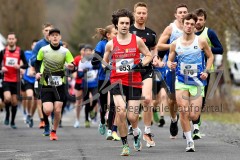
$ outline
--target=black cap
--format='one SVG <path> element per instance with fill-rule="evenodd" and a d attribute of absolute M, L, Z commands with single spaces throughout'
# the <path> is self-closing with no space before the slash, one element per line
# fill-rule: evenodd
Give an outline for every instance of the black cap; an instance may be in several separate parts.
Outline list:
<path fill-rule="evenodd" d="M 56 28 L 54 28 L 49 31 L 49 35 L 51 35 L 53 33 L 59 33 L 60 35 L 60 30 Z"/>
<path fill-rule="evenodd" d="M 93 47 L 89 44 L 87 44 L 84 46 L 84 50 L 87 49 L 93 50 Z"/>

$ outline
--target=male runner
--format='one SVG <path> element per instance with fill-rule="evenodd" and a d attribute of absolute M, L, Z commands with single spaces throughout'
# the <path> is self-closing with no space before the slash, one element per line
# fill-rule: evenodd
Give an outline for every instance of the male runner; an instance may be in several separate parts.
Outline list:
<path fill-rule="evenodd" d="M 139 108 L 141 95 L 142 81 L 141 75 L 139 71 L 146 65 L 152 61 L 152 57 L 150 52 L 144 43 L 142 39 L 133 34 L 129 33 L 129 27 L 134 23 L 134 18 L 131 12 L 125 9 L 119 9 L 113 13 L 112 18 L 112 22 L 115 26 L 118 31 L 117 36 L 107 43 L 103 60 L 103 67 L 106 69 L 110 69 L 108 64 L 111 59 L 113 70 L 112 68 L 110 79 L 112 87 L 111 92 L 113 95 L 114 101 L 116 108 L 117 123 L 119 131 L 123 145 L 122 156 L 128 156 L 130 153 L 129 147 L 127 139 L 127 135 L 128 127 L 127 129 L 126 119 L 128 118 L 132 126 L 133 130 L 134 142 L 133 146 L 136 151 L 140 151 L 142 147 L 141 142 L 141 131 L 138 127 Z M 145 57 L 141 63 L 140 59 L 140 53 L 142 53 Z M 126 112 L 126 107 L 128 111 Z"/>
<path fill-rule="evenodd" d="M 207 40 L 195 35 L 194 31 L 197 20 L 197 16 L 192 13 L 188 13 L 183 19 L 183 35 L 176 40 L 171 44 L 170 49 L 169 58 L 167 64 L 170 69 L 175 70 L 176 68 L 176 74 L 177 76 L 175 85 L 176 91 L 176 98 L 177 104 L 179 108 L 181 125 L 187 140 L 187 145 L 186 152 L 194 152 L 195 150 L 194 143 L 192 137 L 190 121 L 193 120 L 197 120 L 199 116 L 201 111 L 202 101 L 202 97 L 204 97 L 204 87 L 206 84 L 206 80 L 208 76 L 208 72 L 212 66 L 214 57 L 208 45 Z M 205 65 L 204 54 L 205 54 L 207 58 L 206 67 Z M 174 62 L 175 56 L 178 56 L 178 62 Z"/>
<path fill-rule="evenodd" d="M 37 60 L 35 65 L 36 73 L 36 79 L 40 80 L 40 84 L 42 85 L 41 92 L 41 98 L 43 105 L 43 109 L 44 113 L 48 116 L 54 111 L 54 119 L 53 126 L 52 130 L 50 134 L 50 140 L 58 140 L 56 133 L 61 117 L 61 113 L 63 102 L 65 99 L 65 89 L 64 85 L 66 82 L 66 77 L 64 74 L 64 67 L 70 70 L 73 70 L 75 66 L 73 62 L 73 58 L 72 55 L 68 49 L 60 46 L 61 35 L 60 34 L 60 30 L 55 28 L 49 31 L 49 36 L 50 44 L 40 49 L 37 56 Z"/>
<path fill-rule="evenodd" d="M 7 37 L 7 45 L 5 49 L 0 52 L 0 64 L 2 64 L 2 72 L 4 73 L 3 78 L 3 84 L 2 82 L 3 87 L 4 103 L 5 103 L 6 115 L 4 122 L 5 125 L 9 125 L 10 109 L 10 105 L 11 107 L 11 123 L 10 121 L 11 128 L 15 129 L 17 128 L 15 124 L 15 117 L 17 112 L 17 108 L 18 102 L 17 95 L 20 83 L 17 82 L 20 82 L 20 69 L 26 69 L 28 66 L 27 62 L 24 55 L 24 52 L 16 45 L 17 41 L 16 34 L 14 33 L 9 33 Z M 20 61 L 24 62 L 22 66 L 20 66 Z"/>
<path fill-rule="evenodd" d="M 223 54 L 223 48 L 215 32 L 211 29 L 205 26 L 206 21 L 207 17 L 207 13 L 203 8 L 199 8 L 194 11 L 198 18 L 198 20 L 196 23 L 196 27 L 195 25 L 196 30 L 195 34 L 200 36 L 201 37 L 206 38 L 208 43 L 211 48 L 211 50 L 214 55 L 217 54 Z M 192 121 L 194 128 L 193 134 L 193 138 L 194 140 L 199 139 L 201 139 L 201 135 L 199 129 L 201 122 L 200 115 L 199 117 L 196 121 Z M 203 102 L 202 107 L 204 108 L 207 94 L 208 86 L 210 78 L 210 73 L 207 79 L 207 84 L 204 92 L 206 96 L 204 97 L 203 98 Z M 206 57 L 205 58 L 206 60 Z"/>
<path fill-rule="evenodd" d="M 165 51 L 170 49 L 170 44 L 179 37 L 183 34 L 182 28 L 183 28 L 182 20 L 184 17 L 188 12 L 188 8 L 186 4 L 178 4 L 175 8 L 175 18 L 176 18 L 173 23 L 166 27 L 159 39 L 157 46 L 159 51 Z M 166 68 L 166 81 L 168 89 L 167 91 L 169 99 L 168 100 L 168 105 L 170 109 L 171 124 L 170 125 L 170 138 L 176 138 L 176 137 L 178 133 L 178 121 L 177 110 L 175 107 L 175 91 L 174 87 L 175 81 L 175 72 L 170 70 L 169 68 Z M 165 59 L 166 59 L 165 64 L 168 58 L 168 54 L 167 53 Z"/>
<path fill-rule="evenodd" d="M 143 138 L 144 141 L 146 141 L 146 145 L 147 147 L 151 147 L 155 146 L 155 143 L 153 139 L 153 135 L 151 132 L 151 125 L 153 112 L 152 111 L 152 87 L 153 67 L 151 63 L 149 64 L 143 68 L 145 70 L 141 73 L 143 85 L 142 88 L 142 95 L 144 98 L 143 102 L 142 100 L 143 110 L 143 119 L 145 127 Z M 156 33 L 149 28 L 146 27 L 146 23 L 148 15 L 148 8 L 146 3 L 142 2 L 139 2 L 134 5 L 134 16 L 135 20 L 134 24 L 130 27 L 130 33 L 135 34 L 139 37 L 142 38 L 145 44 L 152 53 L 154 56 L 154 50 L 156 52 L 155 48 L 156 42 Z M 144 57 L 143 53 L 142 55 L 141 53 L 141 61 L 143 61 Z"/>

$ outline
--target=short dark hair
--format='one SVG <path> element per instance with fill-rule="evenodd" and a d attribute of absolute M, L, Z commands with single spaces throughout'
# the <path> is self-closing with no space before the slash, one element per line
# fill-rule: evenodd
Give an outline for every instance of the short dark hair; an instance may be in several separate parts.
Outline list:
<path fill-rule="evenodd" d="M 198 19 L 197 15 L 193 13 L 189 13 L 185 15 L 182 21 L 184 23 L 185 20 L 188 20 L 193 19 L 195 22 L 196 23 Z"/>
<path fill-rule="evenodd" d="M 120 17 L 128 17 L 130 20 L 130 24 L 131 26 L 134 22 L 134 17 L 132 13 L 132 12 L 127 9 L 119 9 L 115 11 L 114 11 L 112 15 L 112 22 L 117 30 L 117 25 Z"/>
<path fill-rule="evenodd" d="M 199 8 L 195 10 L 194 13 L 198 16 L 204 16 L 205 21 L 207 18 L 207 13 L 205 9 L 203 8 Z"/>
<path fill-rule="evenodd" d="M 14 35 L 16 39 L 17 37 L 15 32 L 10 32 L 7 34 L 7 38 L 9 35 Z"/>
<path fill-rule="evenodd" d="M 38 39 L 34 39 L 33 38 L 32 43 L 37 42 L 38 42 Z"/>
<path fill-rule="evenodd" d="M 188 9 L 188 6 L 186 4 L 182 3 L 181 3 L 175 6 L 175 13 L 176 13 L 178 8 L 180 8 L 184 7 Z"/>
<path fill-rule="evenodd" d="M 135 12 L 137 7 L 143 7 L 148 8 L 147 4 L 144 2 L 137 2 L 134 6 L 134 12 Z"/>

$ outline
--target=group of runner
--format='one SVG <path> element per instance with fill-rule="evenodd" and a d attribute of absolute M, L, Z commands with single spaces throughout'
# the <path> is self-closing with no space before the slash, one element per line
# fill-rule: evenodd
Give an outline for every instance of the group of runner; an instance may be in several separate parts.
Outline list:
<path fill-rule="evenodd" d="M 17 39 L 15 33 L 9 33 L 7 39 L 8 44 L 4 50 L 0 52 L 1 74 L 1 103 L 5 104 L 6 115 L 4 124 L 16 129 L 15 120 L 17 109 L 18 99 L 17 95 L 21 95 L 22 103 L 27 112 L 26 123 L 33 128 L 33 116 L 37 107 L 40 120 L 39 128 L 44 128 L 43 136 L 50 136 L 50 140 L 58 140 L 57 130 L 61 121 L 63 107 L 71 96 L 68 91 L 69 87 L 68 82 L 72 77 L 75 81 L 74 92 L 75 98 L 76 120 L 73 127 L 80 128 L 80 112 L 83 105 L 85 109 L 85 127 L 90 127 L 89 113 L 92 120 L 97 117 L 98 107 L 98 101 L 100 106 L 100 119 L 98 130 L 101 135 L 106 135 L 107 140 L 122 141 L 123 146 L 121 156 L 130 156 L 130 151 L 127 136 L 132 134 L 134 138 L 133 148 L 139 152 L 142 148 L 141 138 L 145 141 L 148 148 L 156 146 L 151 129 L 153 118 L 161 128 L 165 123 L 164 112 L 166 105 L 170 110 L 170 138 L 174 139 L 178 134 L 178 122 L 179 118 L 183 131 L 183 136 L 187 143 L 186 152 L 195 152 L 194 140 L 201 139 L 200 129 L 201 121 L 200 117 L 201 111 L 205 104 L 205 98 L 211 73 L 213 66 L 214 54 L 222 54 L 223 50 L 215 32 L 205 26 L 207 15 L 205 10 L 201 8 L 189 13 L 187 4 L 180 4 L 176 6 L 174 15 L 176 19 L 163 31 L 158 40 L 155 32 L 146 26 L 148 15 L 148 5 L 143 2 L 139 2 L 134 5 L 133 12 L 126 9 L 118 9 L 112 13 L 112 24 L 102 28 L 97 28 L 95 37 L 101 37 L 95 48 L 85 43 L 79 46 L 79 54 L 74 58 L 61 38 L 61 31 L 50 24 L 44 24 L 42 30 L 44 38 L 38 41 L 32 41 L 32 51 L 23 51 L 16 45 Z M 141 113 L 143 118 L 144 133 L 138 126 Z M 48 116 L 52 116 L 52 127 L 50 127 Z M 190 120 L 193 124 L 193 135 L 191 130 Z M 10 119 L 10 107 L 11 109 L 11 122 Z M 21 78 L 21 86 L 19 83 Z"/>

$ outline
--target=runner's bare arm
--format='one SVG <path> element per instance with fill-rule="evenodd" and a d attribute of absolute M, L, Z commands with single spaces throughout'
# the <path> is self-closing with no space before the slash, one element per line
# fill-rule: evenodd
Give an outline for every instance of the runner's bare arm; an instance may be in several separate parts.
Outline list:
<path fill-rule="evenodd" d="M 161 35 L 158 41 L 157 45 L 157 49 L 160 51 L 165 51 L 170 49 L 170 44 L 167 44 L 167 42 L 171 35 L 172 29 L 172 27 L 170 26 L 166 27 L 165 29 Z"/>
<path fill-rule="evenodd" d="M 110 53 L 111 55 L 112 47 L 113 43 L 112 40 L 108 42 L 105 47 L 105 51 L 102 62 L 102 67 L 104 68 L 108 65 L 109 61 L 109 57 L 111 56 Z"/>
<path fill-rule="evenodd" d="M 169 56 L 168 59 L 167 64 L 170 69 L 175 69 L 177 64 L 175 63 L 174 62 L 175 57 L 176 55 L 175 51 L 176 45 L 176 41 L 174 41 L 170 46 Z"/>
<path fill-rule="evenodd" d="M 151 53 L 141 38 L 137 37 L 137 43 L 139 51 L 145 56 L 145 57 L 142 62 L 142 65 L 145 66 L 151 62 L 152 60 L 152 55 Z"/>

